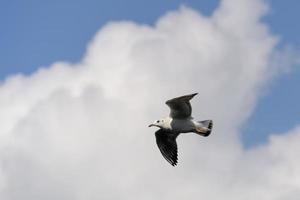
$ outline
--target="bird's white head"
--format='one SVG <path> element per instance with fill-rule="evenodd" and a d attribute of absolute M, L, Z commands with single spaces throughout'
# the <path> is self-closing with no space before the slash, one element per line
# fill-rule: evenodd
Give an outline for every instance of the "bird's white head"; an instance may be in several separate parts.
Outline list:
<path fill-rule="evenodd" d="M 168 128 L 167 123 L 168 125 L 168 120 L 166 119 L 161 119 L 157 120 L 148 126 L 149 127 L 155 126 L 161 128 L 167 129 Z"/>

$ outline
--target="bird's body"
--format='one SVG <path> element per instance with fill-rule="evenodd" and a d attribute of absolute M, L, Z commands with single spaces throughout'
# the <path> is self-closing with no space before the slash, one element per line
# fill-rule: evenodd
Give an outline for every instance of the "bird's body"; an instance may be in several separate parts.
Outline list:
<path fill-rule="evenodd" d="M 155 126 L 161 128 L 155 133 L 156 137 L 156 141 L 159 148 L 164 158 L 174 166 L 177 164 L 178 157 L 177 154 L 177 148 L 176 139 L 179 134 L 193 132 L 205 137 L 210 135 L 213 125 L 212 120 L 197 121 L 191 116 L 192 108 L 189 101 L 198 93 L 194 93 L 194 94 L 178 97 L 167 101 L 166 104 L 170 107 L 171 111 L 169 116 L 165 118 L 156 121 L 148 127 Z"/>
<path fill-rule="evenodd" d="M 193 132 L 201 134 L 201 130 L 203 132 L 207 131 L 207 125 L 203 123 L 206 121 L 199 122 L 201 121 L 195 121 L 192 117 L 184 119 L 174 119 L 170 117 L 167 117 L 161 120 L 163 120 L 163 123 L 161 127 L 162 128 L 171 132 L 178 133 L 178 134 L 182 133 L 186 133 Z"/>
<path fill-rule="evenodd" d="M 189 119 L 172 119 L 171 122 L 171 129 L 173 132 L 180 133 L 185 133 L 192 132 L 194 131 L 196 126 L 195 121 L 191 118 L 187 118 Z"/>

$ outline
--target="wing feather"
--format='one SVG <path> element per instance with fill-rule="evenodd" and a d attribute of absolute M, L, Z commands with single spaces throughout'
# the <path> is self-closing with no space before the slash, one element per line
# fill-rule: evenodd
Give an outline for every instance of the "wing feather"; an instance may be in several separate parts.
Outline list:
<path fill-rule="evenodd" d="M 198 93 L 193 93 L 195 94 L 186 95 L 171 99 L 167 101 L 166 102 L 166 103 L 169 107 L 171 111 L 170 112 L 170 117 L 178 119 L 182 119 L 190 117 L 192 112 L 192 108 L 190 102 L 190 100 Z"/>
<path fill-rule="evenodd" d="M 155 132 L 156 140 L 157 145 L 161 153 L 166 160 L 173 166 L 174 166 L 177 164 L 178 158 L 178 152 L 176 140 L 177 135 L 175 134 L 162 129 L 159 129 L 159 130 Z"/>

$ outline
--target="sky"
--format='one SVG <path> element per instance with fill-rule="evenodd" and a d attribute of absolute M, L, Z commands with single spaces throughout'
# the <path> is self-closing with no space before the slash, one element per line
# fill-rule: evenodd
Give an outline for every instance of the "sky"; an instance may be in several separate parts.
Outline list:
<path fill-rule="evenodd" d="M 119 0 L 109 1 L 52 1 L 44 2 L 31 0 L 29 1 L 3 1 L 0 10 L 1 37 L 0 41 L 2 48 L 0 48 L 1 59 L 0 64 L 0 79 L 2 80 L 17 73 L 30 74 L 42 67 L 47 67 L 56 61 L 60 60 L 72 63 L 78 62 L 84 54 L 88 43 L 96 32 L 103 26 L 111 21 L 130 20 L 143 24 L 153 25 L 158 17 L 170 10 L 178 9 L 182 4 L 197 10 L 206 16 L 211 15 L 220 3 L 218 0 L 206 1 L 156 1 L 142 2 L 133 0 L 124 2 Z M 296 86 L 299 82 L 300 70 L 295 66 L 292 73 L 288 73 L 279 77 L 268 87 L 268 91 L 263 94 L 256 106 L 256 110 L 244 125 L 241 137 L 245 146 L 249 147 L 266 142 L 269 134 L 283 132 L 297 125 L 300 108 L 295 106 L 300 98 Z M 297 49 L 300 44 L 299 36 L 300 30 L 297 25 L 298 10 L 299 2 L 295 0 L 282 1 L 274 0 L 268 0 L 269 11 L 262 19 L 274 35 L 280 37 L 279 48 L 290 48 Z M 283 120 L 285 126 L 280 125 Z M 286 100 L 286 96 L 291 97 Z"/>
<path fill-rule="evenodd" d="M 117 199 L 124 197 L 131 199 L 197 199 L 201 196 L 206 199 L 297 199 L 300 192 L 298 161 L 300 132 L 298 86 L 300 82 L 299 55 L 299 28 L 297 24 L 299 2 L 295 0 L 282 1 L 268 0 L 176 1 L 69 1 L 3 1 L 0 10 L 1 37 L 0 60 L 0 118 L 1 122 L 0 133 L 0 197 L 7 200 L 22 199 Z M 164 103 L 168 98 L 199 91 L 199 96 L 192 100 L 194 117 L 200 120 L 213 119 L 215 123 L 213 134 L 207 138 L 190 135 L 180 136 L 178 140 L 179 150 L 179 166 L 173 169 L 163 159 L 155 145 L 154 130 L 147 128 L 148 124 L 169 112 Z"/>

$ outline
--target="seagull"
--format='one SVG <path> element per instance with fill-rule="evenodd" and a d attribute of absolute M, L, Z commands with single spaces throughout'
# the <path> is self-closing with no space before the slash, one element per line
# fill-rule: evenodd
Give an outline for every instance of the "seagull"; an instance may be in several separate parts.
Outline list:
<path fill-rule="evenodd" d="M 173 166 L 177 166 L 178 157 L 178 153 L 176 139 L 179 134 L 184 133 L 192 132 L 205 137 L 209 136 L 212 130 L 213 124 L 213 120 L 195 121 L 191 115 L 192 111 L 192 106 L 191 108 L 190 100 L 199 93 L 195 93 L 193 94 L 186 95 L 167 100 L 166 103 L 170 108 L 170 112 L 169 116 L 156 121 L 148 126 L 150 127 L 154 126 L 160 128 L 155 133 L 156 138 L 156 142 L 159 149 L 164 158 Z"/>

